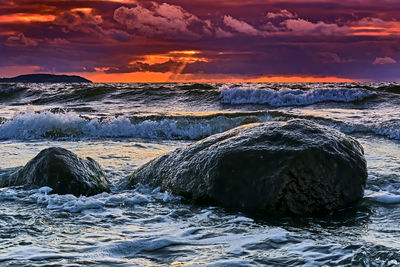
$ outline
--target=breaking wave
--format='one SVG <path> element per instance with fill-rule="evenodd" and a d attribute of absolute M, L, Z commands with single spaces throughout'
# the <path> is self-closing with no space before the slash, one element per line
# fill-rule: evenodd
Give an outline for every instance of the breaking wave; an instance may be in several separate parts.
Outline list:
<path fill-rule="evenodd" d="M 225 88 L 220 89 L 220 101 L 225 104 L 265 104 L 276 107 L 283 106 L 296 106 L 309 105 L 322 102 L 350 102 L 361 101 L 367 98 L 378 95 L 374 92 L 360 89 L 349 89 L 345 88 L 331 89 L 313 89 L 309 90 L 289 89 L 286 88 L 278 90 L 251 88 Z"/>
<path fill-rule="evenodd" d="M 213 134 L 225 131 L 243 124 L 267 121 L 272 117 L 265 112 L 254 112 L 226 113 L 201 116 L 166 116 L 136 117 L 88 118 L 80 116 L 76 112 L 56 113 L 52 113 L 48 111 L 40 113 L 36 113 L 32 111 L 28 111 L 13 118 L 14 119 L 4 121 L 0 126 L 0 139 L 5 140 L 11 139 L 16 140 L 30 140 L 48 138 L 62 138 L 66 139 L 87 138 L 139 138 L 172 140 L 176 139 L 193 140 L 200 139 Z"/>
<path fill-rule="evenodd" d="M 287 120 L 297 118 L 311 120 L 335 129 L 347 134 L 355 134 L 359 133 L 379 135 L 391 139 L 400 140 L 400 121 L 396 119 L 372 122 L 347 122 L 315 116 L 290 114 L 283 111 L 271 110 L 269 111 L 255 111 L 214 113 L 203 115 L 157 115 L 147 116 L 90 118 L 79 115 L 75 112 L 55 113 L 48 111 L 37 113 L 30 111 L 20 114 L 9 120 L 0 120 L 0 140 L 24 140 L 49 139 L 59 139 L 64 140 L 110 138 L 137 138 L 161 140 L 197 140 L 246 124 L 264 122 L 275 120 Z"/>
<path fill-rule="evenodd" d="M 394 121 L 387 121 L 374 123 L 364 124 L 351 124 L 339 123 L 333 127 L 342 132 L 348 134 L 361 133 L 368 134 L 372 134 L 385 137 L 391 139 L 400 140 L 400 121 L 392 120 Z"/>

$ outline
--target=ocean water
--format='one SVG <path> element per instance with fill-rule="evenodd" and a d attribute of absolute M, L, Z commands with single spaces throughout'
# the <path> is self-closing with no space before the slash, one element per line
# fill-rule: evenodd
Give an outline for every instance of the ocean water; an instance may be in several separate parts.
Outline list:
<path fill-rule="evenodd" d="M 355 206 L 316 218 L 306 217 L 256 217 L 215 207 L 192 206 L 178 196 L 142 185 L 134 190 L 105 193 L 90 197 L 51 194 L 51 188 L 45 187 L 29 191 L 16 188 L 0 188 L 0 265 L 23 266 L 73 266 L 82 265 L 133 266 L 279 266 L 297 265 L 306 266 L 400 266 L 400 84 L 391 83 L 257 84 L 175 84 L 0 84 L 0 176 L 23 165 L 43 149 L 52 146 L 64 147 L 83 157 L 90 156 L 101 164 L 110 180 L 115 183 L 149 160 L 200 139 L 247 123 L 304 118 L 336 129 L 356 138 L 364 146 L 369 175 L 364 200 Z"/>

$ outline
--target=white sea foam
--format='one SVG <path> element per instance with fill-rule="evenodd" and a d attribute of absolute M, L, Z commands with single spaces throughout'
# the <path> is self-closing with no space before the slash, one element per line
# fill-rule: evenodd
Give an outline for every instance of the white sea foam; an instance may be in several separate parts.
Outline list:
<path fill-rule="evenodd" d="M 329 126 L 347 134 L 358 133 L 366 133 L 373 134 L 386 137 L 390 139 L 400 140 L 400 120 L 397 121 L 366 122 L 362 124 L 360 123 L 344 123 L 340 122 L 332 123 L 328 123 L 328 127 Z"/>
<path fill-rule="evenodd" d="M 337 102 L 349 102 L 360 101 L 366 98 L 376 95 L 376 93 L 374 92 L 358 89 L 348 89 L 344 88 L 334 89 L 313 89 L 309 90 L 287 89 L 273 90 L 269 89 L 247 88 L 231 88 L 223 87 L 220 91 L 220 102 L 227 104 L 266 104 L 277 107 L 282 106 L 294 106 L 315 104 L 316 103 L 332 101 Z"/>
<path fill-rule="evenodd" d="M 88 137 L 93 138 L 111 137 L 115 138 L 122 137 L 161 139 L 184 139 L 195 140 L 236 127 L 250 119 L 253 121 L 265 121 L 271 119 L 267 115 L 259 117 L 248 115 L 250 116 L 229 117 L 221 115 L 210 118 L 196 119 L 184 117 L 153 119 L 149 119 L 137 122 L 133 122 L 128 118 L 124 117 L 110 118 L 103 120 L 82 118 L 78 114 L 73 112 L 61 113 L 54 113 L 48 112 L 36 113 L 32 111 L 28 111 L 0 124 L 0 139 L 28 140 L 45 138 L 49 137 L 76 138 Z"/>
<path fill-rule="evenodd" d="M 399 204 L 400 202 L 400 195 L 398 194 L 390 193 L 392 192 L 380 191 L 382 192 L 378 192 L 367 195 L 366 198 L 367 198 L 376 202 L 387 204 Z"/>
<path fill-rule="evenodd" d="M 146 186 L 139 185 L 136 189 L 126 191 L 116 194 L 112 194 L 104 193 L 88 197 L 84 196 L 77 197 L 71 194 L 61 195 L 48 193 L 52 191 L 50 187 L 44 187 L 32 190 L 20 190 L 13 188 L 4 188 L 0 189 L 0 200 L 19 201 L 30 203 L 35 203 L 44 206 L 49 209 L 62 211 L 66 211 L 74 213 L 80 213 L 89 210 L 104 210 L 105 208 L 125 206 L 145 205 L 147 203 L 159 201 L 166 202 L 182 199 L 167 192 L 161 192 L 159 188 L 151 189 Z"/>
<path fill-rule="evenodd" d="M 228 221 L 228 222 L 233 223 L 250 223 L 254 221 L 253 219 L 241 216 L 238 216 L 234 218 Z"/>

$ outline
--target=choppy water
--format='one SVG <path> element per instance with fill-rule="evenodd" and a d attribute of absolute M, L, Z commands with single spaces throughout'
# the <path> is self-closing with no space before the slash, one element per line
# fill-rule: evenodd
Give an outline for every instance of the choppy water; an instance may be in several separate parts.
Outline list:
<path fill-rule="evenodd" d="M 134 190 L 79 198 L 49 194 L 49 188 L 27 191 L 16 188 L 0 188 L 0 265 L 95 265 L 99 264 L 110 265 L 234 266 L 287 265 L 322 266 L 352 265 L 357 266 L 400 266 L 400 84 L 344 83 L 340 84 L 0 84 L 0 175 L 24 164 L 41 150 L 50 146 L 62 146 L 83 157 L 90 156 L 102 165 L 111 181 L 115 183 L 152 158 L 212 134 L 224 131 L 246 123 L 304 118 L 335 128 L 358 139 L 364 147 L 368 164 L 369 178 L 364 200 L 359 205 L 319 218 L 259 218 L 214 207 L 201 207 L 189 205 L 181 198 L 143 186 Z"/>

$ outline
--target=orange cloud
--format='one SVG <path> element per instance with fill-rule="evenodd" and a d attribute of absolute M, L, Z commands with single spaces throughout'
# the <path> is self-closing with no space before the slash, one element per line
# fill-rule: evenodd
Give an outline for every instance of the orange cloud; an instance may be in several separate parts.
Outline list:
<path fill-rule="evenodd" d="M 0 23 L 21 23 L 40 22 L 49 22 L 54 21 L 55 17 L 54 15 L 35 14 L 31 13 L 17 13 L 13 14 L 5 15 L 0 15 Z"/>
<path fill-rule="evenodd" d="M 183 63 L 184 64 L 198 62 L 209 62 L 208 58 L 196 56 L 195 55 L 202 53 L 198 51 L 184 50 L 182 51 L 171 51 L 167 53 L 163 54 L 157 54 L 147 55 L 143 56 L 143 58 L 144 59 L 131 61 L 129 64 L 132 65 L 139 63 L 140 64 L 147 64 L 152 65 L 157 64 L 161 64 L 169 62 Z"/>
<path fill-rule="evenodd" d="M 352 31 L 351 35 L 360 36 L 381 36 L 400 35 L 400 21 L 385 21 L 381 19 L 377 18 L 363 18 L 363 19 L 355 23 L 351 26 Z"/>
<path fill-rule="evenodd" d="M 70 12 L 76 12 L 91 13 L 93 10 L 93 8 L 75 8 L 70 10 L 72 11 Z"/>

